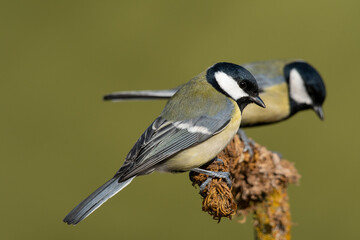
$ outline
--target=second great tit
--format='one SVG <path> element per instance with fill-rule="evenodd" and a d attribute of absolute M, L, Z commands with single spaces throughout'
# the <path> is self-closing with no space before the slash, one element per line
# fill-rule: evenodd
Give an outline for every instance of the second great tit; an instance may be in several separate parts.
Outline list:
<path fill-rule="evenodd" d="M 180 88 L 170 99 L 160 115 L 144 132 L 127 155 L 124 163 L 112 178 L 79 204 L 64 218 L 64 222 L 75 225 L 88 216 L 110 198 L 127 186 L 136 176 L 148 174 L 155 171 L 174 172 L 194 171 L 218 177 L 224 177 L 219 172 L 215 173 L 198 168 L 216 157 L 218 153 L 223 150 L 236 133 L 240 125 L 242 112 L 249 103 L 254 103 L 265 108 L 264 103 L 258 95 L 259 91 L 255 78 L 243 67 L 234 64 L 222 62 L 212 66 L 204 74 L 194 78 Z"/>
<path fill-rule="evenodd" d="M 291 60 L 272 60 L 268 61 L 254 62 L 241 65 L 245 68 L 254 76 L 258 83 L 260 93 L 259 94 L 266 104 L 267 108 L 261 110 L 253 106 L 249 106 L 243 113 L 241 124 L 241 128 L 245 127 L 269 124 L 285 120 L 301 110 L 312 109 L 316 112 L 320 119 L 324 118 L 322 106 L 326 96 L 326 91 L 324 83 L 320 75 L 315 68 L 305 61 Z M 123 100 L 156 99 L 169 99 L 179 88 L 174 89 L 164 90 L 125 91 L 113 93 L 104 96 L 104 100 L 108 100 L 119 101 Z M 205 78 L 205 73 L 201 73 L 198 77 Z"/>

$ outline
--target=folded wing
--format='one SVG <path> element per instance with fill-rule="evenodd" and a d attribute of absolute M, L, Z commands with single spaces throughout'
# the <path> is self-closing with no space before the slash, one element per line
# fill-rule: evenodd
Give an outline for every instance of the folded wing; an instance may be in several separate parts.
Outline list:
<path fill-rule="evenodd" d="M 128 154 L 124 163 L 115 176 L 119 177 L 119 181 L 123 181 L 134 176 L 148 173 L 154 171 L 156 165 L 183 150 L 194 146 L 206 140 L 222 131 L 228 124 L 231 118 L 232 106 L 228 105 L 227 109 L 224 109 L 214 116 L 201 116 L 197 118 L 173 122 L 165 120 L 161 117 L 157 118 L 148 128 L 139 139 Z"/>

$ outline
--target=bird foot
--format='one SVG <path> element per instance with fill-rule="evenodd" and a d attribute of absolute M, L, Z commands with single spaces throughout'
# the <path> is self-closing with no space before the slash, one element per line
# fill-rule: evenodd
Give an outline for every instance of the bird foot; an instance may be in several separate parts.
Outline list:
<path fill-rule="evenodd" d="M 203 169 L 197 168 L 195 168 L 191 170 L 191 171 L 208 175 L 208 177 L 200 186 L 200 192 L 204 192 L 203 191 L 213 178 L 221 178 L 225 180 L 229 188 L 231 188 L 232 184 L 232 182 L 230 178 L 230 173 L 228 172 L 216 172 Z"/>
<path fill-rule="evenodd" d="M 253 140 L 249 140 L 246 134 L 243 130 L 239 129 L 237 133 L 244 144 L 244 147 L 243 152 L 248 152 L 249 156 L 250 154 L 250 159 L 252 159 L 254 154 L 253 149 L 252 151 L 252 146 L 254 146 L 254 142 Z"/>

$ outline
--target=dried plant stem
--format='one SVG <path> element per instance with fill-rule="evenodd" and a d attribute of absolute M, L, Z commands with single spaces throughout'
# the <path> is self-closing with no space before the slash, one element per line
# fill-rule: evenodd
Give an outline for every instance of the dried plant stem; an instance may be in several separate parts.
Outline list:
<path fill-rule="evenodd" d="M 287 191 L 284 187 L 283 189 L 274 189 L 274 191 L 268 195 L 264 201 L 257 203 L 254 209 L 254 219 L 255 239 L 263 240 L 264 239 L 268 240 L 283 239 L 291 239 L 290 231 L 291 229 L 291 218 L 288 200 Z"/>
<path fill-rule="evenodd" d="M 297 183 L 300 176 L 297 172 L 292 163 L 280 158 L 278 155 L 257 144 L 252 145 L 254 154 L 251 158 L 248 153 L 243 153 L 244 145 L 237 135 L 229 144 L 218 156 L 223 162 L 213 162 L 203 168 L 213 171 L 227 171 L 231 173 L 233 184 L 230 190 L 223 179 L 213 179 L 204 190 L 200 194 L 204 197 L 203 202 L 203 211 L 207 212 L 216 220 L 220 221 L 222 217 L 231 218 L 235 215 L 241 215 L 245 217 L 250 213 L 254 213 L 254 225 L 257 239 L 290 239 L 290 235 L 291 223 L 287 192 L 287 185 L 290 183 Z M 194 184 L 201 185 L 208 177 L 203 174 L 192 173 L 190 177 Z"/>

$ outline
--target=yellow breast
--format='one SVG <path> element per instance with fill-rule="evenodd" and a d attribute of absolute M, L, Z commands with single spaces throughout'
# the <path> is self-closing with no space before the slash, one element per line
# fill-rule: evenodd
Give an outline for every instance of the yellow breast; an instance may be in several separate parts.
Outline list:
<path fill-rule="evenodd" d="M 160 166 L 162 167 L 155 169 L 158 171 L 188 171 L 192 169 L 200 166 L 208 162 L 213 159 L 216 155 L 222 151 L 235 135 L 240 125 L 241 119 L 241 113 L 235 101 L 231 100 L 234 105 L 234 108 L 231 120 L 224 130 L 203 142 L 195 146 L 185 150 L 181 152 L 169 159 Z"/>
<path fill-rule="evenodd" d="M 265 92 L 258 94 L 264 102 L 267 108 L 261 108 L 256 105 L 252 104 L 249 105 L 244 109 L 242 118 L 241 123 L 242 126 L 255 124 L 261 122 L 261 123 L 274 122 L 278 121 L 287 117 L 290 113 L 290 108 L 288 92 L 286 83 L 281 84 L 272 86 L 265 89 Z"/>

